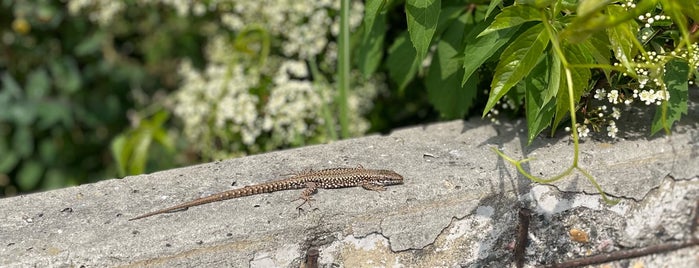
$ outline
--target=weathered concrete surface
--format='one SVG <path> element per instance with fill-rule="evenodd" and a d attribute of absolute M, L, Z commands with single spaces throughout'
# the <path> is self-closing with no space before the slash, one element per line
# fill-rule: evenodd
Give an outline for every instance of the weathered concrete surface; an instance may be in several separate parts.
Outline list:
<path fill-rule="evenodd" d="M 527 148 L 523 122 L 494 126 L 478 120 L 449 122 L 403 129 L 386 136 L 373 136 L 211 163 L 0 200 L 0 267 L 94 267 L 117 266 L 190 267 L 298 267 L 304 263 L 308 252 L 318 251 L 318 263 L 325 268 L 335 264 L 344 267 L 499 267 L 511 265 L 518 209 L 522 205 L 533 210 L 525 264 L 533 266 L 627 248 L 633 248 L 689 239 L 691 220 L 699 195 L 699 113 L 693 109 L 670 138 L 660 137 L 649 139 L 628 134 L 616 142 L 588 140 L 581 145 L 581 167 L 593 174 L 606 192 L 622 201 L 613 207 L 603 205 L 596 191 L 584 177 L 575 175 L 551 185 L 533 184 L 489 149 L 496 145 L 513 158 L 534 157 L 524 168 L 538 175 L 551 176 L 567 168 L 572 160 L 572 145 L 565 133 L 555 138 L 540 138 Z M 356 188 L 319 191 L 311 208 L 298 213 L 290 201 L 297 198 L 300 191 L 288 191 L 259 195 L 200 206 L 184 211 L 127 222 L 127 218 L 219 191 L 275 179 L 298 170 L 342 166 L 393 169 L 405 177 L 406 183 L 379 193 Z M 699 267 L 699 248 L 692 248 L 613 263 L 618 266 L 641 263 L 647 267 Z M 568 233 L 573 229 L 578 229 L 590 235 L 587 243 L 573 242 Z"/>

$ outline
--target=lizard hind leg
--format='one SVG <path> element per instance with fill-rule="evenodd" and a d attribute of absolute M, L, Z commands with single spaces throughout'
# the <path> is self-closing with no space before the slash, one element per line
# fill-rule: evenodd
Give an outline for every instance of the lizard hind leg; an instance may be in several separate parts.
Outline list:
<path fill-rule="evenodd" d="M 307 184 L 306 182 L 306 187 L 302 192 L 300 197 L 291 201 L 292 202 L 299 200 L 303 200 L 303 204 L 302 202 L 298 207 L 297 205 L 297 209 L 300 209 L 304 204 L 308 204 L 310 208 L 311 204 L 310 203 L 315 200 L 311 197 L 311 196 L 317 192 L 317 186 L 316 184 L 312 182 L 308 182 Z"/>

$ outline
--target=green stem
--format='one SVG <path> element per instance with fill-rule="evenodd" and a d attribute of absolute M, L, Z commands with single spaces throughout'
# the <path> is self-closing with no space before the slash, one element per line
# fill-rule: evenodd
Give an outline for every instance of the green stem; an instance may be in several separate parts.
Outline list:
<path fill-rule="evenodd" d="M 349 29 L 349 0 L 341 0 L 340 20 L 340 24 L 338 60 L 338 87 L 339 93 L 336 99 L 339 109 L 339 120 L 341 128 L 341 138 L 349 138 L 349 112 L 347 100 L 348 98 L 350 70 Z"/>
<path fill-rule="evenodd" d="M 565 57 L 565 55 L 562 50 L 556 33 L 549 22 L 546 14 L 542 9 L 541 14 L 543 20 L 542 23 L 547 31 L 552 45 L 555 51 L 558 55 L 561 61 L 562 66 L 565 71 L 568 92 L 569 110 L 571 121 L 571 129 L 573 138 L 574 152 L 574 157 L 572 167 L 578 167 L 579 151 L 579 144 L 578 142 L 579 138 L 576 125 L 576 117 L 573 85 L 572 76 L 570 69 L 570 65 Z"/>

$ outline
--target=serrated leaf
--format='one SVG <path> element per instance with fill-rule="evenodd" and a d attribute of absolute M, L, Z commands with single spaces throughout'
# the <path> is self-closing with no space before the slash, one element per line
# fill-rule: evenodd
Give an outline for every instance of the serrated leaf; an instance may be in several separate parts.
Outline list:
<path fill-rule="evenodd" d="M 561 77 L 561 63 L 560 59 L 556 53 L 547 53 L 547 69 L 549 76 L 546 89 L 543 93 L 543 103 L 548 103 L 555 97 L 556 97 L 559 91 Z"/>
<path fill-rule="evenodd" d="M 364 78 L 369 78 L 378 68 L 382 61 L 384 48 L 383 47 L 385 37 L 384 33 L 386 29 L 384 24 L 376 24 L 372 30 L 371 28 L 372 33 L 366 43 L 360 44 L 359 51 L 358 67 Z"/>
<path fill-rule="evenodd" d="M 610 65 L 611 53 L 610 49 L 611 45 L 607 36 L 602 32 L 596 32 L 583 42 L 581 44 L 584 48 L 585 51 L 589 52 L 594 59 L 598 64 L 606 65 Z M 610 70 L 605 68 L 606 69 L 602 69 L 608 81 L 610 78 Z"/>
<path fill-rule="evenodd" d="M 636 7 L 628 10 L 616 4 L 610 4 L 606 5 L 597 3 L 592 3 L 590 9 L 585 11 L 585 14 L 578 14 L 560 34 L 559 38 L 570 43 L 578 43 L 583 41 L 593 34 L 599 31 L 607 30 L 623 23 L 635 22 L 635 18 L 639 15 L 647 12 L 647 10 L 653 9 L 657 0 L 642 0 L 636 3 Z M 609 2 L 606 0 L 602 2 Z"/>
<path fill-rule="evenodd" d="M 551 133 L 554 133 L 560 122 L 564 119 L 568 112 L 576 112 L 574 111 L 570 111 L 570 97 L 567 80 L 565 72 L 561 72 L 561 83 L 556 101 L 556 112 Z M 587 68 L 574 68 L 570 70 L 573 83 L 573 97 L 574 107 L 578 104 L 582 95 L 588 87 L 589 81 L 591 77 L 591 71 Z M 585 64 L 589 64 L 593 61 L 591 56 L 581 49 L 580 45 L 570 45 L 562 47 L 564 54 L 570 65 Z"/>
<path fill-rule="evenodd" d="M 665 124 L 663 124 L 662 115 L 663 117 L 662 106 L 657 108 L 653 121 L 651 131 L 651 135 L 655 134 L 660 130 L 665 128 L 668 133 L 674 123 L 680 120 L 682 115 L 688 113 L 688 81 L 689 67 L 687 62 L 678 59 L 674 59 L 667 63 L 665 67 L 665 72 L 664 79 L 670 98 L 664 105 L 666 110 L 665 117 Z"/>
<path fill-rule="evenodd" d="M 403 33 L 396 39 L 389 49 L 389 53 L 386 61 L 387 69 L 392 80 L 398 84 L 399 91 L 403 91 L 405 88 L 414 77 L 417 72 L 420 62 L 417 57 L 415 49 L 413 48 L 408 39 L 407 33 Z"/>
<path fill-rule="evenodd" d="M 560 75 L 560 59 L 557 65 L 553 55 L 549 53 L 542 59 L 532 71 L 524 80 L 526 114 L 528 130 L 528 143 L 529 145 L 538 134 L 551 124 L 556 107 L 555 103 L 550 97 L 551 93 L 546 92 L 559 88 L 559 77 L 554 77 L 552 73 Z M 553 82 L 551 78 L 557 78 Z"/>
<path fill-rule="evenodd" d="M 464 29 L 466 28 L 467 22 L 473 19 L 470 13 L 466 13 L 453 23 L 447 30 L 438 44 L 434 59 L 431 65 L 425 81 L 428 93 L 430 103 L 439 111 L 441 116 L 448 119 L 461 118 L 466 114 L 471 107 L 476 94 L 476 87 L 478 79 L 475 77 L 462 86 L 460 79 L 463 75 L 463 71 L 460 60 L 457 56 L 462 49 L 463 44 L 462 40 Z"/>
<path fill-rule="evenodd" d="M 478 68 L 512 39 L 515 37 L 521 26 L 516 26 L 476 38 L 473 43 L 469 40 L 472 35 L 470 34 L 466 38 L 466 45 L 464 49 L 464 53 L 465 57 L 463 61 L 464 75 L 461 83 L 465 83 Z M 485 23 L 476 25 L 476 27 L 483 26 L 484 28 Z M 477 32 L 474 26 L 474 32 Z"/>
<path fill-rule="evenodd" d="M 371 27 L 376 19 L 382 12 L 383 9 L 386 2 L 385 0 L 367 0 L 365 3 L 364 11 L 365 11 L 363 22 L 366 26 Z M 367 35 L 365 32 L 365 36 Z"/>
<path fill-rule="evenodd" d="M 537 24 L 527 30 L 515 39 L 502 53 L 491 84 L 491 90 L 483 115 L 484 116 L 492 109 L 499 99 L 507 93 L 510 89 L 530 72 L 535 66 L 540 56 L 548 44 L 549 38 L 542 24 Z"/>
<path fill-rule="evenodd" d="M 408 31 L 410 35 L 410 39 L 417 53 L 418 58 L 422 60 L 425 56 L 435 32 L 438 24 L 441 6 L 441 0 L 407 0 L 405 6 L 405 10 L 407 17 Z"/>
<path fill-rule="evenodd" d="M 495 19 L 491 25 L 478 35 L 478 37 L 486 35 L 499 30 L 506 29 L 512 27 L 518 26 L 526 22 L 533 21 L 541 21 L 541 14 L 539 10 L 531 6 L 525 5 L 514 5 L 504 8 L 495 18 Z"/>
<path fill-rule="evenodd" d="M 358 66 L 363 76 L 367 78 L 376 71 L 381 62 L 383 55 L 383 50 L 386 28 L 386 14 L 382 12 L 385 2 L 384 0 L 369 0 L 366 2 L 364 19 L 363 23 L 364 31 L 359 49 L 359 59 Z"/>
<path fill-rule="evenodd" d="M 638 24 L 633 20 L 629 20 L 619 24 L 606 30 L 612 50 L 617 60 L 628 67 L 628 64 L 635 55 L 634 45 L 632 40 L 636 38 L 635 33 L 638 33 Z M 612 5 L 607 8 L 607 12 L 611 17 L 618 16 L 623 16 L 626 11 L 621 7 Z"/>
<path fill-rule="evenodd" d="M 485 17 L 487 19 L 494 9 L 501 4 L 503 0 L 492 0 L 494 1 L 490 1 L 489 5 L 486 12 Z"/>

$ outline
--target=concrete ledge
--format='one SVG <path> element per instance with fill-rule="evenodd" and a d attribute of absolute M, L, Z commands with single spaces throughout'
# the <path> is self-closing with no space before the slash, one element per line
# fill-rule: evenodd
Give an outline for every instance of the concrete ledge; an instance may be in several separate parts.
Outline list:
<path fill-rule="evenodd" d="M 491 151 L 490 146 L 498 146 L 512 157 L 536 157 L 525 167 L 536 174 L 553 175 L 567 168 L 572 158 L 572 146 L 567 136 L 537 139 L 529 148 L 525 146 L 524 122 L 495 126 L 478 120 L 448 122 L 399 130 L 388 136 L 373 136 L 211 163 L 0 200 L 3 213 L 0 223 L 0 267 L 94 267 L 117 266 L 188 267 L 310 267 L 315 255 L 321 267 L 401 267 L 510 266 L 513 261 L 512 245 L 514 241 L 519 205 L 533 210 L 525 259 L 526 265 L 540 265 L 578 257 L 693 238 L 689 229 L 699 194 L 699 113 L 692 111 L 670 138 L 631 138 L 614 143 L 590 141 L 581 144 L 581 165 L 594 175 L 609 194 L 623 199 L 617 206 L 605 206 L 594 189 L 582 176 L 576 175 L 551 185 L 533 184 Z M 300 191 L 284 191 L 219 202 L 135 221 L 126 221 L 134 216 L 220 191 L 275 179 L 306 168 L 353 167 L 359 164 L 367 168 L 393 169 L 405 177 L 406 183 L 379 193 L 356 188 L 329 190 L 320 189 L 311 208 L 300 212 L 295 209 Z M 619 262 L 615 265 L 642 263 L 646 267 L 698 267 L 697 246 L 672 252 Z M 588 242 L 575 242 L 568 234 L 574 228 L 589 236 Z"/>

